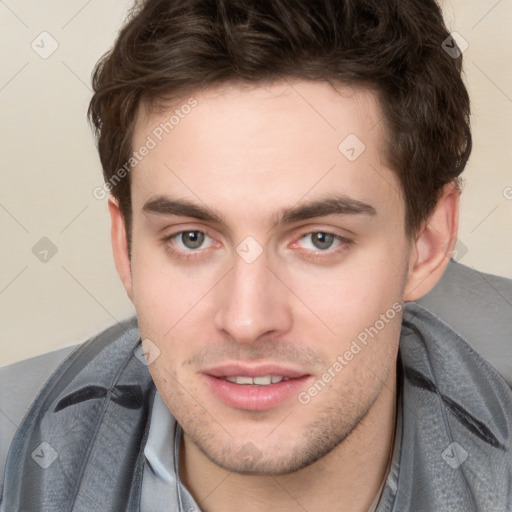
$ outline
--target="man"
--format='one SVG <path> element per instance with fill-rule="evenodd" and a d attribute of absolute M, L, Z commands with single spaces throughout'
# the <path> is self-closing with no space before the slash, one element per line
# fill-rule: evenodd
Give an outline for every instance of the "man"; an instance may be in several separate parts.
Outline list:
<path fill-rule="evenodd" d="M 118 273 L 137 313 L 137 323 L 116 327 L 69 355 L 44 386 L 10 444 L 0 511 L 56 510 L 307 511 L 463 511 L 512 510 L 511 446 L 512 394 L 503 376 L 464 341 L 495 355 L 481 332 L 464 332 L 475 313 L 486 326 L 491 317 L 475 308 L 483 304 L 496 316 L 497 350 L 507 351 L 507 316 L 491 306 L 510 297 L 510 282 L 453 266 L 441 282 L 457 235 L 459 188 L 457 180 L 470 154 L 469 100 L 461 78 L 461 63 L 441 47 L 449 35 L 434 1 L 394 1 L 252 2 L 189 0 L 149 0 L 134 12 L 114 46 L 96 68 L 90 111 L 108 191 L 114 256 Z M 448 286 L 445 302 L 457 296 L 458 308 L 447 324 L 416 303 L 437 285 Z M 483 279 L 499 291 L 469 298 L 463 289 Z M 432 310 L 443 316 L 439 300 L 430 293 Z"/>

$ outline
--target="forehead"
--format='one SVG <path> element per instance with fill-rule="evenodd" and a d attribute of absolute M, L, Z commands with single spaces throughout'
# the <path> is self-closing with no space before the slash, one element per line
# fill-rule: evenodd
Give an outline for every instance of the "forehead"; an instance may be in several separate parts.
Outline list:
<path fill-rule="evenodd" d="M 138 116 L 132 145 L 135 151 L 148 144 L 152 147 L 132 172 L 132 198 L 134 211 L 154 195 L 169 195 L 196 200 L 228 212 L 231 207 L 249 209 L 256 202 L 266 209 L 269 216 L 307 196 L 312 198 L 334 192 L 341 193 L 362 201 L 377 201 L 381 206 L 396 203 L 399 185 L 394 173 L 385 166 L 386 135 L 380 106 L 376 94 L 368 90 L 344 86 L 335 89 L 326 83 L 303 81 L 274 83 L 266 86 L 233 84 L 197 92 L 174 101 L 166 111 L 154 112 L 142 109 Z"/>

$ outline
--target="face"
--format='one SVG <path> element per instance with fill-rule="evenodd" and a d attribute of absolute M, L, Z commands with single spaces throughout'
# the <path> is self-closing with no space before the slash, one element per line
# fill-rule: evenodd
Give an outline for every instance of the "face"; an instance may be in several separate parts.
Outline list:
<path fill-rule="evenodd" d="M 358 425 L 393 381 L 401 320 L 401 307 L 411 247 L 405 233 L 405 213 L 398 180 L 385 163 L 385 133 L 377 98 L 369 91 L 341 88 L 337 90 L 326 84 L 302 81 L 259 86 L 229 85 L 191 95 L 162 115 L 141 112 L 134 134 L 134 149 L 148 144 L 152 147 L 132 172 L 133 231 L 129 293 L 136 308 L 142 338 L 160 354 L 149 367 L 161 396 L 186 433 L 186 440 L 195 444 L 211 461 L 231 471 L 257 473 L 286 473 L 305 467 L 334 449 Z M 161 127 L 175 112 L 176 118 L 166 131 Z"/>

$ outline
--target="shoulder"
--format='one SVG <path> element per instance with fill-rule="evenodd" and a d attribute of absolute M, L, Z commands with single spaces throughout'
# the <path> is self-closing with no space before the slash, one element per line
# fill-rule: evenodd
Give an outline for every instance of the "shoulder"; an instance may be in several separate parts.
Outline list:
<path fill-rule="evenodd" d="M 20 361 L 0 368 L 0 410 L 4 416 L 0 421 L 7 416 L 12 423 L 18 425 L 21 421 L 27 410 L 41 388 L 53 372 L 79 345 L 77 344 Z"/>
<path fill-rule="evenodd" d="M 3 484 L 4 470 L 9 448 L 16 432 L 32 404 L 50 378 L 61 366 L 67 360 L 85 349 L 90 353 L 96 354 L 112 342 L 126 334 L 133 338 L 139 337 L 135 319 L 132 318 L 126 321 L 102 331 L 97 335 L 84 342 L 17 362 L 0 368 L 0 497 Z"/>
<path fill-rule="evenodd" d="M 451 261 L 441 279 L 431 292 L 418 301 L 421 306 L 431 312 L 458 333 L 476 351 L 493 366 L 512 388 L 512 280 L 506 278 L 484 273 L 458 263 Z"/>
<path fill-rule="evenodd" d="M 24 360 L 0 368 L 0 489 L 3 479 L 3 473 L 9 447 L 13 437 L 33 401 L 49 377 L 62 362 L 76 349 L 78 345 L 68 347 Z"/>
<path fill-rule="evenodd" d="M 417 304 L 409 303 L 405 307 L 400 350 L 401 371 L 402 427 L 400 442 L 400 459 L 395 509 L 422 510 L 422 504 L 429 503 L 429 510 L 487 510 L 506 502 L 510 485 L 512 438 L 512 391 L 499 373 L 453 329 L 439 318 Z"/>

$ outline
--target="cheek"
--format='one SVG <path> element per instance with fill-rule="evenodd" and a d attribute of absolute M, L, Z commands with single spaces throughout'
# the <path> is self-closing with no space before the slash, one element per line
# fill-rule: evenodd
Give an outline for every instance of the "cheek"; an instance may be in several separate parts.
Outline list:
<path fill-rule="evenodd" d="M 337 267 L 318 269 L 313 273 L 304 271 L 298 272 L 288 278 L 296 284 L 297 295 L 302 298 L 306 306 L 339 336 L 353 336 L 360 330 L 376 322 L 382 314 L 401 301 L 405 281 L 406 265 L 406 251 L 402 248 L 395 248 L 385 243 L 378 247 L 372 247 L 353 254 Z"/>
<path fill-rule="evenodd" d="M 158 241 L 151 240 L 142 233 L 138 234 L 134 229 L 134 241 L 132 249 L 132 256 L 131 265 L 133 284 L 133 290 L 135 307 L 153 320 L 155 326 L 162 322 L 172 325 L 175 316 L 179 315 L 183 303 L 187 303 L 187 297 L 192 291 L 192 287 L 184 285 L 185 278 L 174 265 L 170 264 L 169 257 L 164 248 Z"/>
<path fill-rule="evenodd" d="M 179 292 L 179 286 L 171 286 L 172 277 L 163 271 L 164 268 L 159 261 L 159 251 L 153 250 L 142 244 L 134 237 L 137 243 L 133 243 L 131 264 L 133 288 L 133 300 L 135 307 L 142 339 L 149 339 L 156 344 L 161 352 L 161 356 L 166 359 L 167 341 L 173 327 L 177 323 L 180 308 L 178 300 Z"/>
<path fill-rule="evenodd" d="M 190 351 L 195 349 L 202 339 L 197 335 L 208 331 L 206 324 L 200 317 L 203 313 L 205 295 L 208 290 L 208 281 L 204 275 L 190 275 L 190 272 L 170 263 L 163 249 L 156 249 L 149 244 L 134 246 L 132 256 L 133 294 L 140 332 L 143 339 L 149 338 L 160 350 L 159 358 L 150 368 L 153 374 L 153 366 L 158 373 L 153 376 L 165 378 L 165 374 L 178 368 L 177 364 L 186 359 Z M 170 378 L 166 385 L 172 385 L 174 379 Z M 201 326 L 200 333 L 197 326 Z"/>

